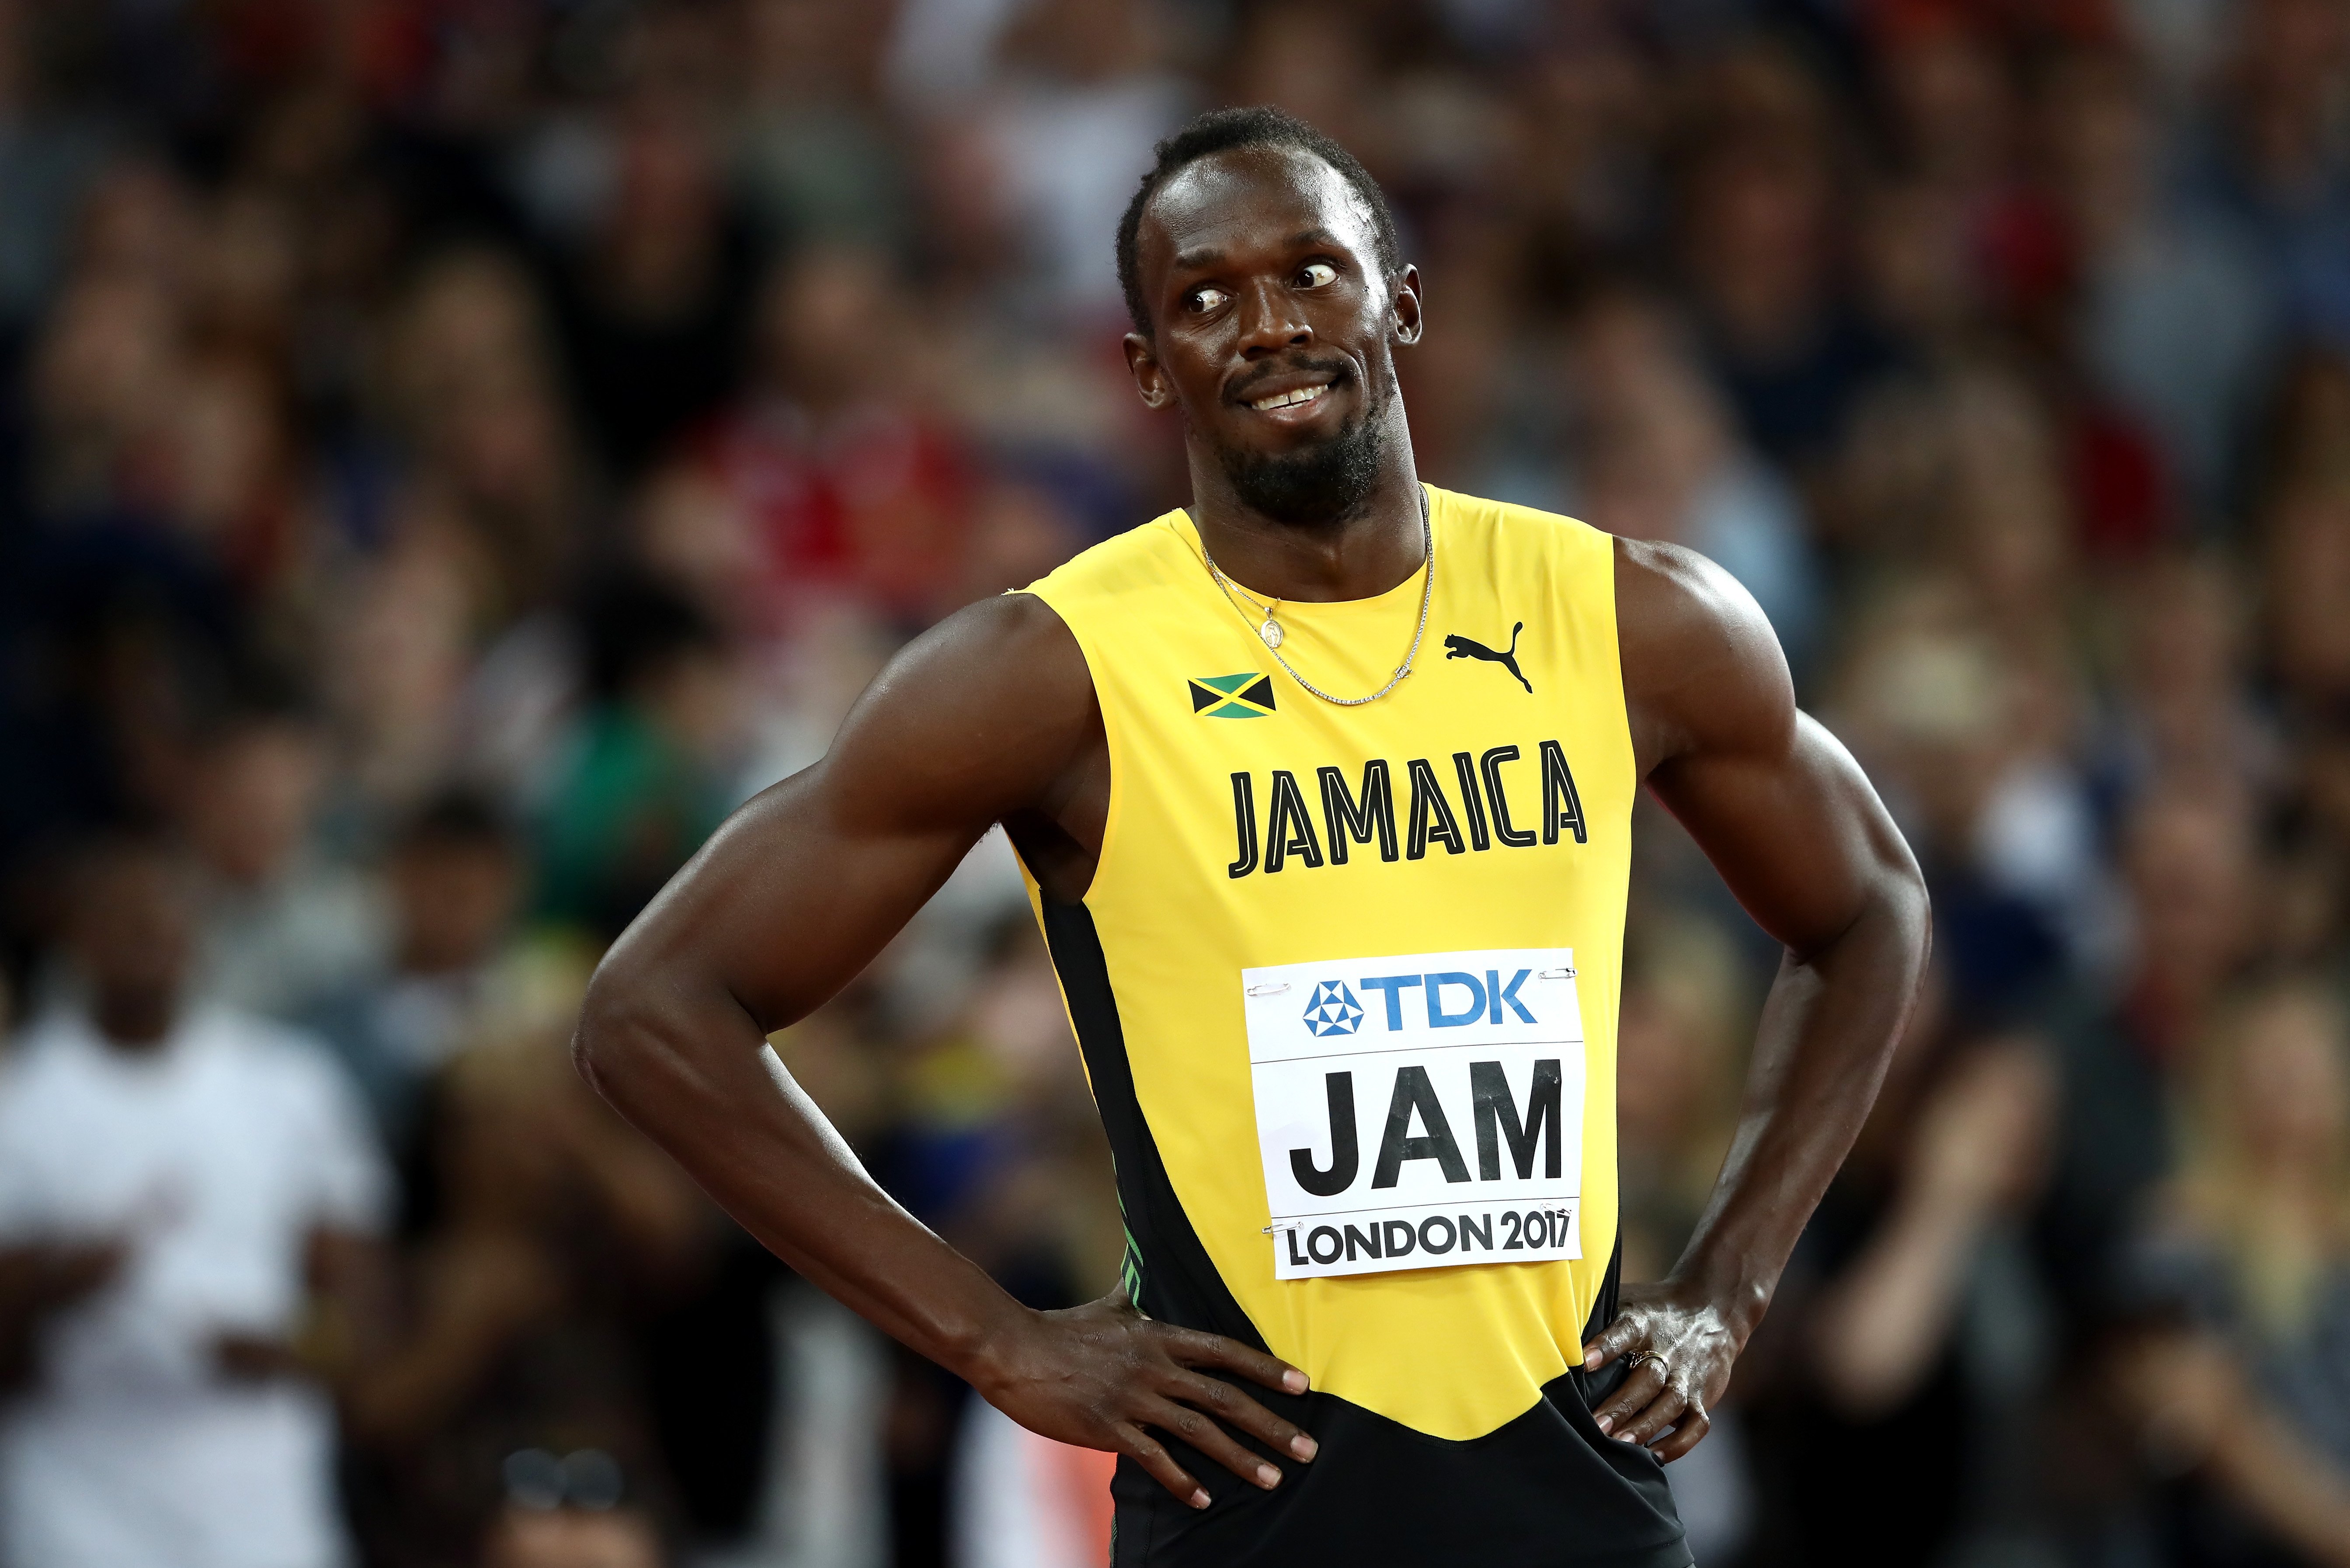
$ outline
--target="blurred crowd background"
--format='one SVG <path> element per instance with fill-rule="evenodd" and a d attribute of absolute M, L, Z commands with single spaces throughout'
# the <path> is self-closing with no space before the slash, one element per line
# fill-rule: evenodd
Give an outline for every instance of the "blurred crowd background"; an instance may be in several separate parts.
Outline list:
<path fill-rule="evenodd" d="M 9 1566 L 1044 1568 L 1103 1560 L 1102 1459 L 1035 1440 L 789 1277 L 578 1085 L 565 1055 L 569 1015 L 595 956 L 735 802 L 819 757 L 849 701 L 906 638 L 1184 498 L 1177 431 L 1145 417 L 1122 372 L 1112 226 L 1159 135 L 1216 103 L 1278 102 L 1345 140 L 1391 192 L 1427 286 L 1429 336 L 1402 363 L 1423 476 L 1706 551 L 1750 587 L 1783 639 L 1804 701 L 1864 759 L 1929 869 L 1939 927 L 1934 981 L 1862 1143 L 1810 1230 L 1709 1442 L 1669 1473 L 1702 1563 L 2151 1567 L 2350 1563 L 2350 1098 L 2343 992 L 2350 823 L 2350 4 L 2318 0 L 0 0 L 0 1534 Z M 1121 1226 L 1056 991 L 999 836 L 852 989 L 775 1046 L 898 1198 L 1036 1305 L 1089 1299 L 1114 1281 Z M 1620 1047 L 1627 1277 L 1669 1268 L 1725 1147 L 1755 1007 L 1777 959 L 1662 814 L 1642 815 Z"/>

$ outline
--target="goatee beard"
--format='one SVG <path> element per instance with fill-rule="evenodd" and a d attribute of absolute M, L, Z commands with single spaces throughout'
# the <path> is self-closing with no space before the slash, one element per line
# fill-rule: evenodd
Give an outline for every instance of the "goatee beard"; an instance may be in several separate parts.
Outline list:
<path fill-rule="evenodd" d="M 1324 442 L 1276 456 L 1220 448 L 1220 463 L 1242 502 L 1257 514 L 1280 524 L 1312 526 L 1350 520 L 1361 513 L 1378 480 L 1384 446 L 1384 422 L 1375 410 L 1366 410 Z"/>

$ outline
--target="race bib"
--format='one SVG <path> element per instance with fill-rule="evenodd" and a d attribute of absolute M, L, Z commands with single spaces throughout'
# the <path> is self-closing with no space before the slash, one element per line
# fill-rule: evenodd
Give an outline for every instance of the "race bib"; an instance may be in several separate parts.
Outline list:
<path fill-rule="evenodd" d="M 1469 1264 L 1580 1258 L 1578 1212 L 1586 1059 L 1571 949 L 1474 950 L 1330 961 L 1250 969 L 1242 973 L 1253 1095 L 1278 1279 L 1288 1280 Z"/>

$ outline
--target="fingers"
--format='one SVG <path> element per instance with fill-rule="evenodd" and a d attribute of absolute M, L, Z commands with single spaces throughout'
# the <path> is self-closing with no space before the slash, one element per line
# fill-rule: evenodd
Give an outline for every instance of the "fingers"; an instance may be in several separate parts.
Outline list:
<path fill-rule="evenodd" d="M 1268 1490 L 1279 1485 L 1282 1472 L 1274 1465 L 1245 1449 L 1206 1415 L 1169 1399 L 1156 1398 L 1147 1402 L 1139 1416 L 1143 1422 L 1176 1437 L 1244 1480 Z"/>
<path fill-rule="evenodd" d="M 1264 1386 L 1295 1396 L 1307 1392 L 1308 1381 L 1303 1372 L 1277 1358 L 1225 1337 L 1199 1331 L 1167 1329 L 1169 1353 L 1179 1362 L 1188 1366 L 1216 1366 L 1239 1374 Z"/>
<path fill-rule="evenodd" d="M 1133 1459 L 1179 1500 L 1195 1509 L 1204 1509 L 1210 1504 L 1210 1496 L 1170 1455 L 1163 1445 L 1131 1423 L 1119 1423 L 1114 1429 L 1118 1439 L 1118 1450 Z"/>
<path fill-rule="evenodd" d="M 1272 1448 L 1303 1460 L 1311 1460 L 1319 1448 L 1315 1439 L 1294 1424 L 1277 1417 L 1232 1386 L 1216 1379 L 1188 1371 L 1181 1374 L 1168 1388 L 1170 1397 L 1197 1407 L 1219 1420 L 1250 1433 Z"/>
<path fill-rule="evenodd" d="M 1638 1411 L 1643 1410 L 1665 1388 L 1667 1373 L 1664 1363 L 1651 1358 L 1635 1368 L 1613 1394 L 1593 1412 L 1602 1433 L 1613 1435 Z"/>
<path fill-rule="evenodd" d="M 1689 1407 L 1690 1400 L 1681 1390 L 1667 1386 L 1645 1407 L 1625 1420 L 1616 1424 L 1612 1435 L 1620 1440 L 1644 1446 L 1652 1441 Z"/>
<path fill-rule="evenodd" d="M 1649 1448 L 1661 1462 L 1671 1463 L 1689 1453 L 1710 1432 L 1711 1423 L 1710 1416 L 1692 1401 L 1676 1420 L 1671 1433 Z"/>
<path fill-rule="evenodd" d="M 1643 1327 L 1627 1315 L 1619 1314 L 1603 1332 L 1586 1345 L 1584 1365 L 1586 1371 L 1598 1370 L 1638 1345 L 1644 1336 Z"/>

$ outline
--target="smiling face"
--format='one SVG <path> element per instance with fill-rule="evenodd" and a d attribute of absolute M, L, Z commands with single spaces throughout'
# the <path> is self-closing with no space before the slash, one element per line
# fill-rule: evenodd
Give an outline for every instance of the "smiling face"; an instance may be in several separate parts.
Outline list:
<path fill-rule="evenodd" d="M 1208 156 L 1176 173 L 1151 199 L 1136 236 L 1139 276 L 1155 333 L 1126 337 L 1127 358 L 1148 406 L 1180 408 L 1196 456 L 1207 454 L 1242 503 L 1274 522 L 1310 524 L 1344 521 L 1358 514 L 1378 480 L 1384 456 L 1404 435 L 1391 350 L 1417 340 L 1420 324 L 1418 273 L 1408 266 L 1393 278 L 1382 275 L 1373 217 L 1353 188 L 1323 161 L 1297 149 L 1255 146 Z"/>

